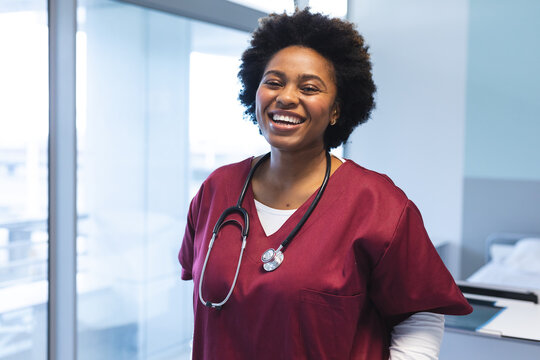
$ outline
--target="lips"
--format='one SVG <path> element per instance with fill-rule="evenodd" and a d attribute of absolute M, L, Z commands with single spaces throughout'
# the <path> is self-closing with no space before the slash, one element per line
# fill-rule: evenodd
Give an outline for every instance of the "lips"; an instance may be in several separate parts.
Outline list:
<path fill-rule="evenodd" d="M 271 113 L 269 117 L 273 120 L 272 121 L 278 124 L 289 125 L 298 125 L 304 122 L 305 120 L 306 119 L 295 114 L 283 113 Z"/>

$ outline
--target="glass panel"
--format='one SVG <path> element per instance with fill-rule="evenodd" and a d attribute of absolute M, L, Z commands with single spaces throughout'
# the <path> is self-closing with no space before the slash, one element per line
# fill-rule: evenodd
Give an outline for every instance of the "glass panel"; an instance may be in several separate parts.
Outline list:
<path fill-rule="evenodd" d="M 347 10 L 348 0 L 335 0 L 331 1 L 325 0 L 309 0 L 309 6 L 313 12 L 318 12 L 329 15 L 333 17 L 345 18 L 347 15 Z"/>
<path fill-rule="evenodd" d="M 240 53 L 247 44 L 247 34 L 113 1 L 87 1 L 79 7 L 77 53 L 78 211 L 78 270 L 77 281 L 78 359 L 189 359 L 192 332 L 192 282 L 181 282 L 177 253 L 180 247 L 191 194 L 200 186 L 200 182 L 218 165 L 267 151 L 267 145 L 255 126 L 242 118 L 243 111 L 236 99 L 239 87 L 236 77 Z"/>
<path fill-rule="evenodd" d="M 190 107 L 189 128 L 190 160 L 190 199 L 195 193 L 204 179 L 217 167 L 230 163 L 240 161 L 250 156 L 255 156 L 269 151 L 269 146 L 258 131 L 258 127 L 243 116 L 244 109 L 237 99 L 241 87 L 237 78 L 241 54 L 248 45 L 249 34 L 233 30 L 229 30 L 198 22 L 192 22 L 192 40 L 190 58 Z"/>
<path fill-rule="evenodd" d="M 48 216 L 48 156 L 48 52 L 47 1 L 12 1 L 0 3 L 0 104 L 0 359 L 47 359 L 48 250 L 47 220 Z"/>
<path fill-rule="evenodd" d="M 226 0 L 267 13 L 277 12 L 275 13 L 281 13 L 284 11 L 290 14 L 294 11 L 295 5 L 293 0 L 275 0 L 271 2 L 263 2 L 255 0 Z M 309 0 L 308 6 L 310 7 L 312 12 L 319 12 L 335 17 L 345 18 L 347 14 L 347 0 L 335 0 L 331 1 L 325 0 Z"/>
<path fill-rule="evenodd" d="M 285 11 L 288 13 L 292 13 L 295 7 L 293 0 L 274 0 L 270 2 L 254 0 L 226 0 L 228 1 L 268 13 L 281 13 Z"/>

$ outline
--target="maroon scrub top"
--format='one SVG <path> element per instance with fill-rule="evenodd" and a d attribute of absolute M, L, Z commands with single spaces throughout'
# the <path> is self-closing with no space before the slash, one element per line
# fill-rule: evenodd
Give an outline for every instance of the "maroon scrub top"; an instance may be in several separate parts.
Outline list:
<path fill-rule="evenodd" d="M 200 303 L 198 290 L 201 271 L 214 225 L 225 208 L 235 205 L 251 166 L 252 158 L 218 169 L 208 177 L 191 203 L 185 234 L 179 256 L 184 280 L 194 279 L 194 320 L 193 359 L 273 359 L 388 359 L 392 327 L 415 312 L 426 311 L 448 314 L 467 314 L 472 310 L 439 257 L 426 232 L 419 210 L 388 177 L 366 169 L 349 160 L 342 164 L 329 179 L 328 185 L 319 203 L 303 227 L 285 250 L 283 264 L 273 272 L 264 272 L 260 258 L 267 248 L 277 248 L 299 221 L 313 200 L 315 193 L 292 215 L 276 233 L 266 236 L 258 218 L 251 185 L 242 204 L 249 214 L 250 230 L 237 283 L 231 297 L 221 310 L 209 308 Z M 202 290 L 205 301 L 219 302 L 224 299 L 234 278 L 241 242 L 239 228 L 232 223 L 223 227 L 216 240 L 205 272 Z"/>

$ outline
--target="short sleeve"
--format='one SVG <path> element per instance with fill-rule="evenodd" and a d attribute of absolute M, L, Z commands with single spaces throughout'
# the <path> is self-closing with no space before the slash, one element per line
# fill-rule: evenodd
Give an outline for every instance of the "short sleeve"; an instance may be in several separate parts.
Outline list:
<path fill-rule="evenodd" d="M 386 318 L 397 318 L 421 311 L 458 315 L 470 313 L 472 309 L 451 276 L 438 254 L 427 234 L 419 211 L 411 201 L 407 202 L 401 214 L 392 239 L 382 256 L 377 263 L 372 273 L 370 284 L 370 297 L 382 316 Z"/>
<path fill-rule="evenodd" d="M 191 201 L 188 213 L 186 226 L 182 244 L 178 255 L 178 259 L 182 267 L 181 276 L 182 280 L 192 280 L 192 272 L 194 253 L 194 246 L 195 232 L 197 221 L 200 205 L 200 200 L 203 186 Z"/>

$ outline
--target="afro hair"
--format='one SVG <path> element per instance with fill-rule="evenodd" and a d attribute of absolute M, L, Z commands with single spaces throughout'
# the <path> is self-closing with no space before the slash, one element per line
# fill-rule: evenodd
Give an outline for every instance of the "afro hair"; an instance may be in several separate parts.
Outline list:
<path fill-rule="evenodd" d="M 355 29 L 352 23 L 317 13 L 311 13 L 308 8 L 291 14 L 272 14 L 259 20 L 259 26 L 254 32 L 249 46 L 243 53 L 238 77 L 242 86 L 239 99 L 246 109 L 245 114 L 256 124 L 255 101 L 257 90 L 267 64 L 274 55 L 283 48 L 296 45 L 313 49 L 332 63 L 334 67 L 337 89 L 337 100 L 340 110 L 340 116 L 335 125 L 327 128 L 324 135 L 324 142 L 327 149 L 334 148 L 346 142 L 355 127 L 367 121 L 375 105 L 374 98 L 376 87 L 372 78 L 372 70 L 368 48 L 363 38 Z"/>

